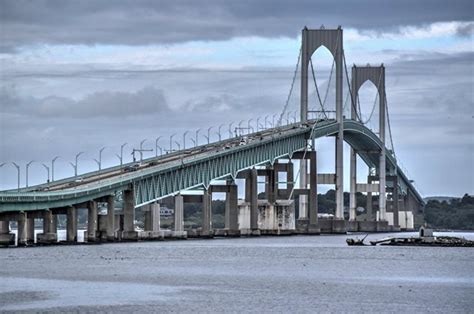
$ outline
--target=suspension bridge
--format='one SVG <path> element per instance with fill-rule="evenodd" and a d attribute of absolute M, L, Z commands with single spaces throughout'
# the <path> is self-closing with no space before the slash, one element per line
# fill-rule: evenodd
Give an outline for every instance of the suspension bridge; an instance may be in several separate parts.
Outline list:
<path fill-rule="evenodd" d="M 393 231 L 413 228 L 413 217 L 423 210 L 423 199 L 398 163 L 393 145 L 385 86 L 385 68 L 383 64 L 379 66 L 352 66 L 350 78 L 343 47 L 343 31 L 340 27 L 336 29 L 303 29 L 301 46 L 288 97 L 278 120 L 270 128 L 248 127 L 246 135 L 229 132 L 229 136 L 216 142 L 175 150 L 156 156 L 84 174 L 29 187 L 0 191 L 0 245 L 16 243 L 20 246 L 35 244 L 49 244 L 58 242 L 58 215 L 66 215 L 66 243 L 75 243 L 78 239 L 78 209 L 87 209 L 87 230 L 83 233 L 86 242 L 173 238 L 278 234 L 301 234 L 344 233 L 348 231 Z M 312 56 L 323 45 L 334 56 L 329 81 L 335 80 L 335 118 L 331 116 L 326 104 L 331 83 L 322 94 L 318 88 Z M 333 173 L 318 173 L 316 139 L 332 136 L 335 140 L 335 168 Z M 318 214 L 318 187 L 321 183 L 335 186 L 336 208 L 334 217 L 324 218 Z M 371 81 L 377 89 L 377 97 L 368 119 L 362 117 L 358 93 L 360 88 L 366 81 Z M 202 226 L 197 229 L 184 229 L 184 206 L 186 202 L 202 203 Z M 301 69 L 300 110 L 300 121 L 284 121 L 299 69 Z M 217 229 L 212 227 L 212 193 L 225 193 L 225 227 Z M 350 195 L 348 215 L 344 212 L 343 167 L 343 142 L 350 144 Z M 171 231 L 160 229 L 160 199 L 174 198 L 174 225 Z M 367 182 L 357 182 L 357 155 L 370 169 Z M 311 80 L 317 95 L 317 110 L 308 107 L 308 85 Z M 139 210 L 145 212 L 145 230 L 139 232 L 135 225 L 135 213 Z M 378 106 L 379 126 L 377 134 L 366 126 Z M 245 179 L 245 197 L 239 200 L 236 179 Z M 264 199 L 258 198 L 258 177 L 265 177 Z M 34 224 L 36 219 L 42 220 L 43 231 L 35 236 Z M 367 204 L 357 204 L 356 193 L 366 193 Z M 17 221 L 17 240 L 9 228 L 12 221 Z M 363 220 L 356 212 L 357 206 L 366 206 Z M 351 117 L 343 116 L 344 108 L 350 104 Z M 106 214 L 99 213 L 98 204 L 106 204 Z M 283 172 L 286 180 L 282 182 L 278 179 Z M 345 101 L 343 97 L 344 84 L 347 88 Z M 117 203 L 124 203 L 117 211 Z"/>

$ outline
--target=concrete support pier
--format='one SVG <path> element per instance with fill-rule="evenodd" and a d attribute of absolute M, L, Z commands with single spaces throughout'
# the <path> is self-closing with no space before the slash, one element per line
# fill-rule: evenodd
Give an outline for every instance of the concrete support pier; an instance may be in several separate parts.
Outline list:
<path fill-rule="evenodd" d="M 212 204 L 212 194 L 209 190 L 205 190 L 202 199 L 202 223 L 201 236 L 204 237 L 210 237 L 211 235 L 211 226 Z"/>
<path fill-rule="evenodd" d="M 72 206 L 68 206 L 66 210 L 67 218 L 67 226 L 66 241 L 69 242 L 73 243 L 77 242 L 77 211 L 76 207 Z"/>
<path fill-rule="evenodd" d="M 114 195 L 111 195 L 107 196 L 107 227 L 106 231 L 107 237 L 107 241 L 111 242 L 115 241 L 115 197 Z M 132 219 L 132 223 L 133 225 L 134 216 L 134 207 L 133 210 L 133 214 L 129 213 L 133 216 Z M 132 225 L 132 227 L 133 231 L 134 229 Z M 125 209 L 124 212 L 125 214 Z"/>
<path fill-rule="evenodd" d="M 97 202 L 95 201 L 89 201 L 87 206 L 88 208 L 88 217 L 87 238 L 87 242 L 95 242 L 97 241 L 98 221 L 97 206 Z"/>
<path fill-rule="evenodd" d="M 47 244 L 52 244 L 57 242 L 57 235 L 56 216 L 54 215 L 53 214 L 51 210 L 45 210 L 43 213 L 43 233 L 41 233 L 37 234 L 37 243 L 42 245 Z"/>
<path fill-rule="evenodd" d="M 309 222 L 307 232 L 309 234 L 320 234 L 320 229 L 318 217 L 318 207 L 317 184 L 317 155 L 316 151 L 308 151 L 307 154 L 309 158 L 310 162 L 309 185 L 310 183 L 309 200 Z"/>
<path fill-rule="evenodd" d="M 175 196 L 175 202 L 174 223 L 174 232 L 172 233 L 173 237 L 178 238 L 185 238 L 187 237 L 187 233 L 184 229 L 184 200 L 183 195 L 179 194 Z"/>
<path fill-rule="evenodd" d="M 245 196 L 246 202 L 250 203 L 250 223 L 251 235 L 257 236 L 261 234 L 258 228 L 258 217 L 259 213 L 258 206 L 258 191 L 257 178 L 258 180 L 257 170 L 253 167 L 249 172 L 246 181 L 246 187 Z"/>
<path fill-rule="evenodd" d="M 238 220 L 238 189 L 236 184 L 231 184 L 227 186 L 229 190 L 226 194 L 226 213 L 229 217 L 225 221 L 229 224 L 224 227 L 228 230 L 228 236 L 239 236 L 240 234 Z"/>
<path fill-rule="evenodd" d="M 27 222 L 27 235 L 26 237 L 27 241 L 27 245 L 34 245 L 35 241 L 35 221 L 34 217 L 29 217 L 28 215 Z"/>
<path fill-rule="evenodd" d="M 122 237 L 123 240 L 134 241 L 138 240 L 138 233 L 135 229 L 134 225 L 135 215 L 135 208 L 134 191 L 131 189 L 123 191 L 123 213 L 124 219 Z"/>
<path fill-rule="evenodd" d="M 0 246 L 4 246 L 13 245 L 15 244 L 15 235 L 12 233 L 10 233 L 10 224 L 9 220 L 3 220 L 1 221 L 0 222 Z"/>
<path fill-rule="evenodd" d="M 27 214 L 24 212 L 19 212 L 18 215 L 17 223 L 18 227 L 17 232 L 17 245 L 20 246 L 26 246 L 28 245 L 27 236 Z"/>

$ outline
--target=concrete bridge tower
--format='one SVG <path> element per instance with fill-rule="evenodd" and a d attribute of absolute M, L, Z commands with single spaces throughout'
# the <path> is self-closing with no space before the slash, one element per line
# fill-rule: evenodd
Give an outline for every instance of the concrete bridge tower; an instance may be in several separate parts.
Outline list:
<path fill-rule="evenodd" d="M 355 120 L 357 117 L 357 107 L 358 93 L 361 86 L 367 81 L 371 81 L 377 89 L 379 98 L 379 136 L 382 143 L 382 147 L 379 156 L 378 174 L 379 180 L 379 220 L 384 221 L 386 220 L 386 198 L 385 194 L 386 190 L 386 162 L 385 139 L 385 69 L 383 64 L 376 67 L 368 65 L 367 66 L 359 67 L 354 65 L 352 69 L 352 80 L 351 84 L 352 94 L 351 118 Z M 350 219 L 355 220 L 356 200 L 356 156 L 357 152 L 351 147 L 350 188 Z"/>
<path fill-rule="evenodd" d="M 319 47 L 324 46 L 330 51 L 335 60 L 336 70 L 336 119 L 339 124 L 339 129 L 336 140 L 336 219 L 344 219 L 343 210 L 343 98 L 343 31 L 340 26 L 336 29 L 309 29 L 305 27 L 302 31 L 302 50 L 301 91 L 301 122 L 308 121 L 308 73 L 309 61 L 312 55 Z M 305 187 L 307 183 L 306 176 L 300 175 L 300 184 Z M 302 163 L 300 171 L 301 174 L 306 174 L 306 164 Z"/>

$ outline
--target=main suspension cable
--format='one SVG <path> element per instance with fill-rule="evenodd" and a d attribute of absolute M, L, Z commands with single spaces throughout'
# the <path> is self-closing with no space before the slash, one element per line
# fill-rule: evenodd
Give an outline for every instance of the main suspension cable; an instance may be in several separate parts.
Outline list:
<path fill-rule="evenodd" d="M 293 90 L 300 62 L 302 51 L 302 46 L 300 46 L 297 62 L 295 69 L 289 93 L 284 107 L 277 122 L 277 126 L 280 126 L 284 115 L 288 107 Z"/>

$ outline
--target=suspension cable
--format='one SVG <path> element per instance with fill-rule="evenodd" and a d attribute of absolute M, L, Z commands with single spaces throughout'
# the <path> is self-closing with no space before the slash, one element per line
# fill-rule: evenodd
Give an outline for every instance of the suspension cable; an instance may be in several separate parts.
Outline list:
<path fill-rule="evenodd" d="M 392 153 L 396 161 L 396 156 L 395 151 L 392 134 L 391 130 L 390 117 L 388 109 L 388 104 L 387 100 L 386 93 L 384 93 L 384 100 L 386 111 L 387 120 L 389 135 L 390 141 L 391 143 Z"/>
<path fill-rule="evenodd" d="M 277 126 L 280 126 L 284 115 L 288 107 L 293 90 L 299 66 L 302 53 L 302 46 L 301 44 L 299 51 L 296 67 L 295 68 L 293 77 L 289 93 L 284 107 L 277 122 Z"/>
<path fill-rule="evenodd" d="M 323 104 L 323 102 L 321 99 L 319 89 L 317 84 L 316 79 L 315 73 L 313 65 L 312 58 L 310 58 L 310 64 L 314 83 L 317 95 L 318 100 L 323 114 L 326 120 L 328 117 L 324 108 L 325 100 Z M 326 91 L 325 99 L 326 101 L 327 96 L 327 92 Z M 331 70 L 331 77 L 332 75 L 332 68 Z M 328 86 L 329 86 L 330 81 L 329 79 Z M 333 63 L 334 65 L 334 62 Z"/>

